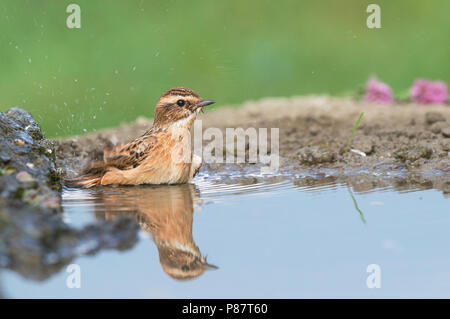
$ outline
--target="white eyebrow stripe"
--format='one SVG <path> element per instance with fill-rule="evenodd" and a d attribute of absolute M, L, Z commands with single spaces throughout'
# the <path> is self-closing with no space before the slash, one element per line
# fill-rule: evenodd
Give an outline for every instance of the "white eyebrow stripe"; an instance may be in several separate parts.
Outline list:
<path fill-rule="evenodd" d="M 184 95 L 173 95 L 169 96 L 166 96 L 161 99 L 162 104 L 173 104 L 177 102 L 177 101 L 181 99 L 187 101 L 191 101 L 193 97 L 192 95 L 182 96 Z"/>

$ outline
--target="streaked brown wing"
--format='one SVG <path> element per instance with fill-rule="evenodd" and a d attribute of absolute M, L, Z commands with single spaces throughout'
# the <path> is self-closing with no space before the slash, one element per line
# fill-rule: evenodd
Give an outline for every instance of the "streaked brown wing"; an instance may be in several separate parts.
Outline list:
<path fill-rule="evenodd" d="M 106 166 L 111 167 L 115 167 L 121 169 L 130 169 L 136 167 L 144 160 L 150 155 L 152 148 L 154 148 L 156 144 L 158 139 L 154 134 L 150 136 L 142 136 L 135 140 L 127 144 L 105 151 L 105 156 L 104 160 Z"/>

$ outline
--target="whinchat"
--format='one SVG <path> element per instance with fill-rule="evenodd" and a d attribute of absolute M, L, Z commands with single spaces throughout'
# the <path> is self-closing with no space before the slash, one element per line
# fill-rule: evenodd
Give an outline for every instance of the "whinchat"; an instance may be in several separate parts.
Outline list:
<path fill-rule="evenodd" d="M 179 184 L 186 183 L 196 175 L 202 164 L 202 159 L 191 151 L 191 140 L 189 132 L 197 116 L 205 106 L 211 105 L 215 101 L 203 99 L 195 92 L 186 88 L 172 88 L 163 94 L 156 105 L 154 121 L 152 127 L 135 140 L 124 145 L 118 145 L 103 151 L 103 159 L 99 161 L 94 161 L 83 171 L 82 175 L 76 178 L 66 180 L 66 186 L 71 187 L 79 187 L 88 188 L 99 185 L 128 185 L 151 184 Z"/>

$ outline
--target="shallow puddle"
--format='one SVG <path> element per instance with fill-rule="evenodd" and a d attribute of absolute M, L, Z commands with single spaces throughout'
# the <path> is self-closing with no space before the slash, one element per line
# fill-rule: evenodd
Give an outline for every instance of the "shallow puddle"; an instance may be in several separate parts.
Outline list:
<path fill-rule="evenodd" d="M 71 274 L 66 271 L 68 265 L 44 281 L 30 281 L 9 270 L 0 272 L 0 289 L 4 297 L 113 298 L 201 298 L 232 297 L 236 298 L 371 297 L 378 298 L 401 297 L 450 297 L 450 212 L 448 200 L 441 191 L 415 185 L 396 187 L 388 185 L 361 189 L 349 183 L 338 182 L 328 175 L 305 184 L 306 177 L 288 173 L 276 176 L 262 176 L 257 172 L 223 169 L 219 171 L 203 170 L 192 184 L 172 186 L 112 187 L 89 190 L 65 189 L 63 194 L 64 222 L 77 229 L 104 220 L 112 220 L 124 215 L 131 216 L 140 225 L 139 242 L 125 251 L 110 250 L 101 251 L 94 256 L 80 256 L 70 263 L 80 265 L 81 288 L 67 288 L 67 280 Z M 367 267 L 374 264 L 378 266 L 376 274 Z M 368 288 L 376 282 L 381 288 Z"/>

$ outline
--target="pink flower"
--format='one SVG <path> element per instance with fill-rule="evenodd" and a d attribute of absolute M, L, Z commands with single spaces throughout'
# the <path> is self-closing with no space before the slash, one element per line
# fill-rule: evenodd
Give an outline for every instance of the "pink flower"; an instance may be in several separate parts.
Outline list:
<path fill-rule="evenodd" d="M 440 103 L 445 103 L 448 99 L 448 92 L 447 85 L 441 81 L 437 81 L 433 82 L 425 79 L 418 79 L 414 81 L 414 82 L 410 90 L 410 95 L 411 99 L 417 103 L 423 104 Z"/>
<path fill-rule="evenodd" d="M 365 102 L 370 102 L 384 104 L 389 104 L 393 102 L 393 96 L 391 88 L 386 84 L 382 82 L 378 81 L 378 80 L 375 76 L 371 76 L 368 81 L 364 98 Z"/>

